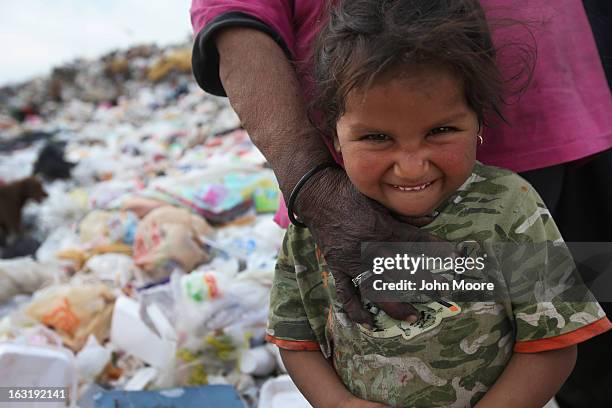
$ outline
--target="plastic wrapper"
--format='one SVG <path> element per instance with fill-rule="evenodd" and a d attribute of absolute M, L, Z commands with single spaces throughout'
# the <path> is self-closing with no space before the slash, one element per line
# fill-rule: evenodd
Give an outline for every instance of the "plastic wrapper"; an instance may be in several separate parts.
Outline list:
<path fill-rule="evenodd" d="M 103 342 L 109 337 L 111 318 L 115 299 L 108 287 L 102 284 L 94 284 L 75 286 L 68 284 L 53 286 L 41 291 L 37 292 L 30 304 L 26 309 L 25 313 L 32 318 L 45 325 L 54 329 L 61 337 L 65 345 L 76 352 L 82 348 L 90 334 L 95 335 L 99 342 Z"/>

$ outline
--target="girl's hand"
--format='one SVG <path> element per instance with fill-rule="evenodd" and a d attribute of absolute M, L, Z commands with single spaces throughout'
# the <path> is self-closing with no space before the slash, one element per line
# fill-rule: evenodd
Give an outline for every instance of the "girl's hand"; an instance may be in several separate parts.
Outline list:
<path fill-rule="evenodd" d="M 388 406 L 380 403 L 363 400 L 351 395 L 351 396 L 342 402 L 339 406 L 339 408 L 391 408 Z"/>

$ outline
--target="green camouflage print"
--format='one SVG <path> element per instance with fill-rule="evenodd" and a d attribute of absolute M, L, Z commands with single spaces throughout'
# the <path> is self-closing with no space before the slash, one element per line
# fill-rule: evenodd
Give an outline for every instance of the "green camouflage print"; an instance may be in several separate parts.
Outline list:
<path fill-rule="evenodd" d="M 565 250 L 551 264 L 545 249 L 505 254 L 487 245 L 502 242 L 522 244 L 550 242 L 563 246 L 562 238 L 541 199 L 529 184 L 514 173 L 477 163 L 470 178 L 439 210 L 439 214 L 432 223 L 423 228 L 437 236 L 452 242 L 476 241 L 492 262 L 512 270 L 511 274 L 499 275 L 495 288 L 504 294 L 490 301 L 451 303 L 451 308 L 435 302 L 414 305 L 421 310 L 421 319 L 413 325 L 391 319 L 373 305 L 368 305 L 375 314 L 376 328 L 372 331 L 350 321 L 336 298 L 334 281 L 308 230 L 289 227 L 277 263 L 271 296 L 268 334 L 280 340 L 317 342 L 325 356 L 332 359 L 336 371 L 349 390 L 358 397 L 396 407 L 466 407 L 475 405 L 501 374 L 511 357 L 517 342 L 547 338 L 567 333 L 601 319 L 605 314 L 587 291 L 583 302 L 565 302 L 561 296 L 576 276 L 571 267 L 562 267 L 573 263 Z"/>

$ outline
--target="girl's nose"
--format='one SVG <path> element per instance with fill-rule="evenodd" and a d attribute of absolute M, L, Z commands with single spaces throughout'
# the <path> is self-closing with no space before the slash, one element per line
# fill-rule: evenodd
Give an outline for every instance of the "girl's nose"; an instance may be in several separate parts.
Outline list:
<path fill-rule="evenodd" d="M 426 150 L 420 149 L 411 152 L 399 151 L 394 161 L 393 169 L 395 176 L 405 181 L 419 183 L 417 182 L 427 181 L 423 179 L 428 173 L 430 164 Z"/>

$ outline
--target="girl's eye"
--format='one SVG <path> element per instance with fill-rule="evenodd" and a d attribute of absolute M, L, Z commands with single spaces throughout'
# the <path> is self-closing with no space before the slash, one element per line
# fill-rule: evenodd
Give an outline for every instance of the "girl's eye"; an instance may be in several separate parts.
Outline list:
<path fill-rule="evenodd" d="M 432 129 L 429 133 L 429 135 L 434 135 L 445 134 L 449 133 L 456 132 L 458 129 L 454 127 L 439 127 Z"/>
<path fill-rule="evenodd" d="M 367 141 L 380 142 L 386 141 L 389 140 L 389 136 L 385 134 L 369 134 L 362 137 L 361 140 Z"/>

